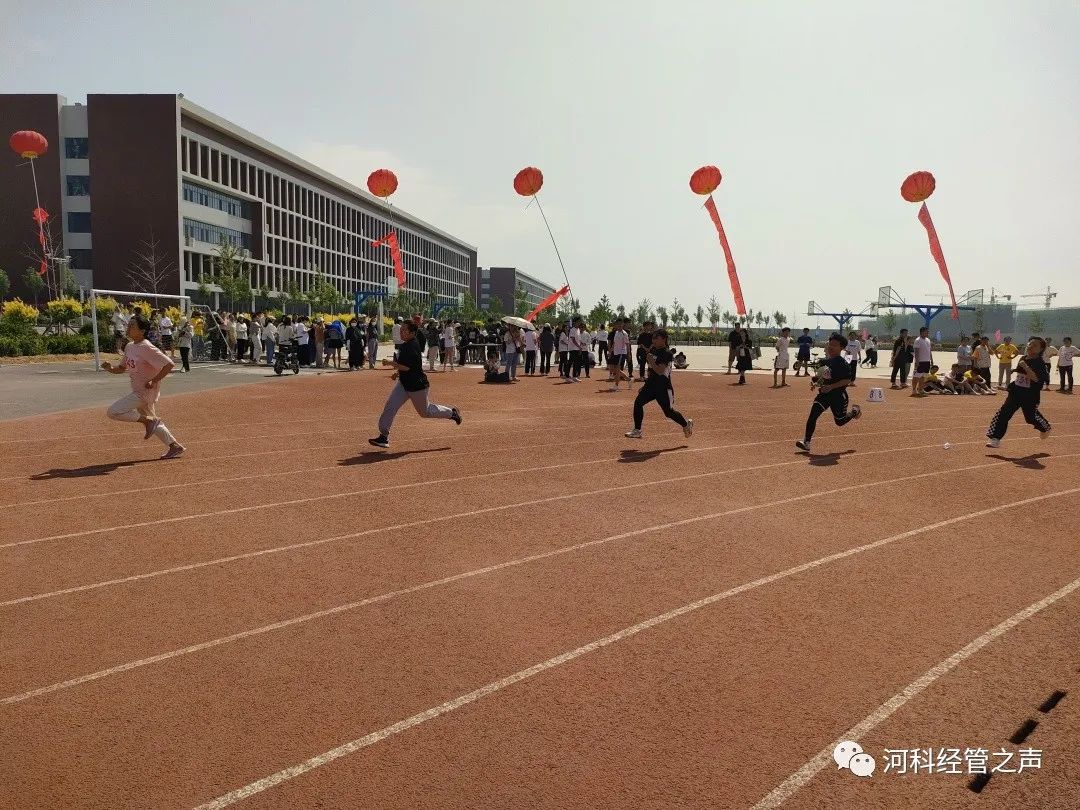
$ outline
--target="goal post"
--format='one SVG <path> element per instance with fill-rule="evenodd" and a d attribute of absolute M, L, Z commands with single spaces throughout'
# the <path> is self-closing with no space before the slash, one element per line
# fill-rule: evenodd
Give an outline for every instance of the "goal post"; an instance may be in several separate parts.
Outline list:
<path fill-rule="evenodd" d="M 97 298 L 101 296 L 134 300 L 142 300 L 151 299 L 157 302 L 161 300 L 179 302 L 179 309 L 184 316 L 189 315 L 192 307 L 190 297 L 185 295 L 155 294 L 142 291 L 128 291 L 91 288 L 89 292 L 89 299 L 91 311 L 92 334 L 94 353 L 94 370 L 99 372 L 101 368 L 100 353 Z"/>

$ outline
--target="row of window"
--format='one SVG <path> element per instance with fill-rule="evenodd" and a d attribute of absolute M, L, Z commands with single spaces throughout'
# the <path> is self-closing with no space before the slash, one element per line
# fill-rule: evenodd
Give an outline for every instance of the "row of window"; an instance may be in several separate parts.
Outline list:
<path fill-rule="evenodd" d="M 182 185 L 183 197 L 185 201 L 215 209 L 236 217 L 251 220 L 251 205 L 247 202 L 195 184 L 185 180 Z"/>
<path fill-rule="evenodd" d="M 89 151 L 88 138 L 84 137 L 68 137 L 64 139 L 65 153 L 65 157 L 69 159 L 89 159 Z"/>
<path fill-rule="evenodd" d="M 238 248 L 251 249 L 251 235 L 236 230 L 194 220 L 184 217 L 183 222 L 184 238 L 204 242 L 213 245 L 219 245 L 224 241 Z"/>
<path fill-rule="evenodd" d="M 75 175 L 66 175 L 66 190 L 67 196 L 90 196 L 90 180 L 89 176 Z"/>
<path fill-rule="evenodd" d="M 319 240 L 319 245 L 342 249 L 332 244 L 350 235 L 376 240 L 390 230 L 389 222 L 352 205 L 348 205 L 184 135 L 181 140 L 181 169 L 187 173 L 221 184 L 263 200 L 266 204 L 283 210 L 283 215 L 290 220 L 294 217 L 307 222 L 310 235 Z M 447 247 L 397 226 L 402 250 L 467 273 L 470 265 L 469 255 Z M 300 237 L 298 224 L 288 222 L 274 226 L 268 221 L 267 226 L 277 234 L 307 241 L 308 236 Z"/>

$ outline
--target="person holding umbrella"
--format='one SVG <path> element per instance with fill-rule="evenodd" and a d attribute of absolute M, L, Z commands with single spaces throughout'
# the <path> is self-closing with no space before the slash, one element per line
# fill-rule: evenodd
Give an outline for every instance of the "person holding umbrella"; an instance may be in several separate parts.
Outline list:
<path fill-rule="evenodd" d="M 368 442 L 373 446 L 384 449 L 390 446 L 389 436 L 395 416 L 406 401 L 411 401 L 418 414 L 423 418 L 449 419 L 460 425 L 463 421 L 458 407 L 449 407 L 430 402 L 429 395 L 430 384 L 424 372 L 422 351 L 416 337 L 418 327 L 410 321 L 402 321 L 400 333 L 401 343 L 397 357 L 393 360 L 383 359 L 382 364 L 396 369 L 391 379 L 396 380 L 378 422 L 379 435 Z"/>

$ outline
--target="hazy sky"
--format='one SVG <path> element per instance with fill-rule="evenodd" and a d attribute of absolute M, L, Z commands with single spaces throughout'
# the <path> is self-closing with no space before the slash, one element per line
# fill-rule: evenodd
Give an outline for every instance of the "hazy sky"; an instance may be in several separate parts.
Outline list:
<path fill-rule="evenodd" d="M 176 92 L 357 184 L 381 165 L 394 169 L 402 183 L 394 202 L 476 245 L 482 265 L 513 265 L 556 284 L 561 275 L 541 219 L 511 188 L 517 169 L 534 164 L 546 174 L 542 198 L 576 291 L 587 307 L 603 293 L 630 307 L 643 296 L 668 305 L 676 296 L 690 310 L 716 293 L 724 308 L 732 308 L 722 254 L 707 213 L 686 185 L 691 171 L 708 162 L 719 166 L 725 178 L 716 196 L 750 307 L 803 313 L 809 298 L 838 309 L 860 309 L 889 283 L 912 302 L 944 291 L 913 205 L 900 199 L 898 185 L 911 170 L 930 169 L 939 183 L 929 202 L 958 293 L 981 286 L 1020 296 L 1053 285 L 1061 303 L 1080 305 L 1080 7 L 1076 0 L 877 2 L 871 0 L 652 2 L 638 0 L 382 2 L 195 0 L 137 3 L 0 0 L 0 92 L 59 92 L 76 101 L 89 92 Z"/>

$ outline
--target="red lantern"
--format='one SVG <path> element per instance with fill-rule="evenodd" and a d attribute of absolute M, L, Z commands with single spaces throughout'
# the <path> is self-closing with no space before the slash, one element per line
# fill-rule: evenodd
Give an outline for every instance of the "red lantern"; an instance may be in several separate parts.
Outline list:
<path fill-rule="evenodd" d="M 49 215 L 47 211 L 40 207 L 36 207 L 32 213 L 32 217 L 35 223 L 42 225 L 48 221 Z"/>
<path fill-rule="evenodd" d="M 711 165 L 707 165 L 700 168 L 693 173 L 690 179 L 690 187 L 693 192 L 700 195 L 709 195 L 720 185 L 722 178 L 721 171 L 716 167 Z"/>
<path fill-rule="evenodd" d="M 369 191 L 375 196 L 382 198 L 390 197 L 398 188 L 398 180 L 395 174 L 391 171 L 387 169 L 378 169 L 370 174 L 367 180 L 367 186 Z"/>
<path fill-rule="evenodd" d="M 44 136 L 35 131 L 19 131 L 12 134 L 9 140 L 11 149 L 24 158 L 34 159 L 45 153 L 48 148 L 48 142 Z"/>
<path fill-rule="evenodd" d="M 515 191 L 520 195 L 525 196 L 532 196 L 539 192 L 543 184 L 543 174 L 538 168 L 532 167 L 526 167 L 519 171 L 516 175 L 513 182 Z"/>
<path fill-rule="evenodd" d="M 900 188 L 901 195 L 904 200 L 915 203 L 924 201 L 933 193 L 936 187 L 936 181 L 932 174 L 926 171 L 920 171 L 912 174 L 905 179 Z"/>

